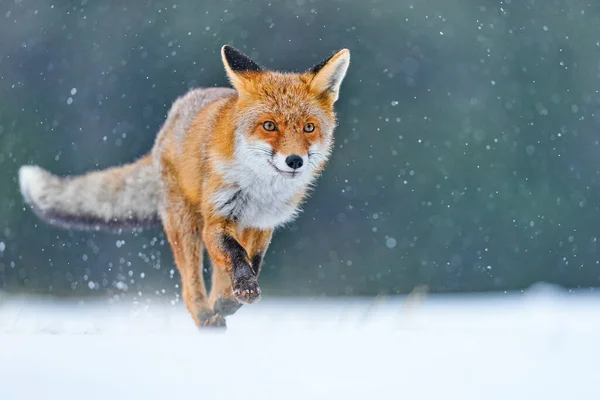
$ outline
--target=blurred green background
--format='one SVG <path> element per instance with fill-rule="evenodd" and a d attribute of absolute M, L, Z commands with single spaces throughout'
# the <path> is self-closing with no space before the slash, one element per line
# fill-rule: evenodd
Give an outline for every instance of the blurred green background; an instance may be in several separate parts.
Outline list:
<path fill-rule="evenodd" d="M 135 295 L 177 297 L 179 277 L 161 229 L 118 235 L 66 231 L 43 224 L 25 207 L 18 190 L 17 171 L 22 164 L 37 164 L 59 175 L 76 174 L 131 161 L 149 151 L 172 101 L 192 87 L 227 85 L 218 50 L 225 43 L 235 45 L 267 68 L 303 71 L 344 46 L 351 50 L 352 62 L 337 105 L 339 120 L 333 157 L 299 220 L 276 233 L 261 276 L 264 294 L 321 296 L 407 293 L 420 284 L 435 292 L 505 291 L 525 288 L 540 280 L 575 288 L 592 288 L 600 284 L 599 230 L 600 112 L 600 3 L 569 0 L 368 0 L 140 1 L 124 2 L 13 0 L 0 3 L 0 288 L 14 292 L 37 292 L 61 295 L 114 295 L 125 292 Z"/>

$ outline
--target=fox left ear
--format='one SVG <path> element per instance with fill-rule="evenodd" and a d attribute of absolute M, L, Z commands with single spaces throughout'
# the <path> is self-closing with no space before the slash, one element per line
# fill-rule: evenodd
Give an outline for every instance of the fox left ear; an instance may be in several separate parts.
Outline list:
<path fill-rule="evenodd" d="M 264 71 L 260 66 L 247 56 L 240 51 L 229 45 L 224 45 L 221 50 L 222 60 L 229 79 L 231 83 L 238 91 L 243 87 L 243 83 L 248 73 L 260 72 Z"/>
<path fill-rule="evenodd" d="M 333 98 L 334 102 L 338 100 L 340 86 L 346 74 L 350 60 L 350 53 L 348 49 L 343 49 L 310 69 L 307 73 L 314 75 L 314 76 L 310 83 L 310 87 L 314 90 L 320 93 L 328 92 Z"/>

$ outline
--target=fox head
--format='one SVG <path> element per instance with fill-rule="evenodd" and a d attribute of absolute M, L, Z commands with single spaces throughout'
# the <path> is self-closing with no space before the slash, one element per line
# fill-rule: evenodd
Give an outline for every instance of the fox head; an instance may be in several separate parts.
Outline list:
<path fill-rule="evenodd" d="M 303 73 L 283 73 L 264 69 L 244 54 L 231 46 L 222 46 L 221 55 L 228 78 L 238 94 L 236 106 L 232 116 L 235 129 L 235 158 L 247 168 L 261 175 L 282 176 L 286 179 L 306 178 L 314 176 L 322 169 L 331 152 L 333 141 L 333 133 L 336 122 L 334 104 L 338 98 L 341 84 L 346 74 L 350 59 L 349 50 L 343 49 Z"/>

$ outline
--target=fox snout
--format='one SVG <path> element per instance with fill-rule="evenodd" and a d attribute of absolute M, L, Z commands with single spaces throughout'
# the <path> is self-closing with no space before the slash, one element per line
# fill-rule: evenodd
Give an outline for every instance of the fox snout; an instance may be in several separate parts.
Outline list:
<path fill-rule="evenodd" d="M 302 156 L 295 154 L 285 155 L 280 153 L 274 154 L 273 161 L 274 167 L 280 172 L 294 174 L 298 173 L 303 172 L 307 163 L 307 156 Z"/>
<path fill-rule="evenodd" d="M 285 162 L 290 169 L 291 167 L 294 171 L 295 170 L 299 169 L 304 165 L 303 158 L 295 154 L 286 157 Z"/>

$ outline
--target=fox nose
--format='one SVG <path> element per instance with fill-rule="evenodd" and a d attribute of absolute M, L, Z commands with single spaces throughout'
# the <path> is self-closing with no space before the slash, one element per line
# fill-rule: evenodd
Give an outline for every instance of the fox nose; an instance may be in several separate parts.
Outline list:
<path fill-rule="evenodd" d="M 288 167 L 292 168 L 295 170 L 301 168 L 303 165 L 303 158 L 299 156 L 294 154 L 289 156 L 288 156 L 285 161 Z"/>

